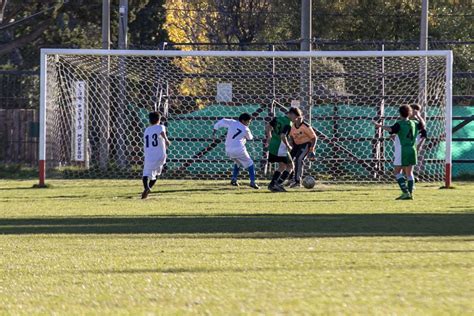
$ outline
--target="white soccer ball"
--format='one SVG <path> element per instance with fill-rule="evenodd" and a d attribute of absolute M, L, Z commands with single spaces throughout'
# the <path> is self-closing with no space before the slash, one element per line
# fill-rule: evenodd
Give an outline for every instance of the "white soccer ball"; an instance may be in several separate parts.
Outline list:
<path fill-rule="evenodd" d="M 302 183 L 303 185 L 306 189 L 310 189 L 314 188 L 316 184 L 316 180 L 311 176 L 307 176 L 303 179 Z"/>

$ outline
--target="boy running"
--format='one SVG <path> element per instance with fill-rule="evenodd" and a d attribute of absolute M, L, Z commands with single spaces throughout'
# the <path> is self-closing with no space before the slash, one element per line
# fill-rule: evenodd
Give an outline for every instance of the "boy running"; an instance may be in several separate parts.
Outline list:
<path fill-rule="evenodd" d="M 144 136 L 144 164 L 142 181 L 144 188 L 141 198 L 146 199 L 151 191 L 151 189 L 157 181 L 157 176 L 161 175 L 162 170 L 167 158 L 166 149 L 171 144 L 166 135 L 166 129 L 164 125 L 160 125 L 161 116 L 158 112 L 149 113 L 149 118 L 150 126 L 145 129 Z"/>
<path fill-rule="evenodd" d="M 256 179 L 256 175 L 254 163 L 248 153 L 245 145 L 247 140 L 253 140 L 253 136 L 248 126 L 249 126 L 252 120 L 251 114 L 244 113 L 239 116 L 239 121 L 231 119 L 221 119 L 214 125 L 213 136 L 215 138 L 216 131 L 221 128 L 227 128 L 227 134 L 225 143 L 226 153 L 229 158 L 234 161 L 233 171 L 231 181 L 231 185 L 239 187 L 238 178 L 240 167 L 242 167 L 248 170 L 250 179 L 250 188 L 259 189 L 259 186 L 255 183 Z"/>
<path fill-rule="evenodd" d="M 421 118 L 420 122 L 409 119 L 412 114 L 412 108 L 407 105 L 403 105 L 399 108 L 400 120 L 396 122 L 393 126 L 384 126 L 381 124 L 374 122 L 376 126 L 385 130 L 395 135 L 394 166 L 394 173 L 398 183 L 402 192 L 401 196 L 396 199 L 400 200 L 409 200 L 413 199 L 414 176 L 413 169 L 417 162 L 417 154 L 416 137 L 419 131 L 424 129 L 424 122 Z"/>

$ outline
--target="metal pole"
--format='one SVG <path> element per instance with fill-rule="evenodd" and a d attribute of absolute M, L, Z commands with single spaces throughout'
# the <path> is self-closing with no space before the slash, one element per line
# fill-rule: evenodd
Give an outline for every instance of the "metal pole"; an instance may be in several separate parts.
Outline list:
<path fill-rule="evenodd" d="M 419 98 L 418 102 L 422 108 L 422 112 L 426 115 L 425 107 L 427 104 L 427 57 L 420 58 L 419 83 Z M 420 50 L 424 51 L 428 51 L 428 12 L 429 0 L 422 0 L 421 20 L 420 29 L 420 42 L 419 46 Z"/>
<path fill-rule="evenodd" d="M 127 76 L 126 61 L 126 57 L 119 57 L 119 96 L 115 113 L 119 114 L 118 116 L 124 117 L 127 112 L 125 111 L 127 106 L 126 100 L 127 98 L 127 87 L 126 80 Z M 119 121 L 115 121 L 115 137 L 117 138 L 116 159 L 117 163 L 120 168 L 127 168 L 127 163 L 126 155 L 127 149 L 127 132 Z M 119 24 L 118 45 L 119 49 L 127 49 L 128 47 L 127 37 L 128 27 L 128 0 L 120 0 L 119 9 Z"/>
<path fill-rule="evenodd" d="M 46 173 L 46 152 L 47 148 L 46 144 L 47 122 L 47 113 L 46 109 L 47 105 L 47 56 L 42 50 L 40 60 L 40 116 L 39 121 L 40 125 L 39 136 L 39 187 L 45 187 Z"/>
<path fill-rule="evenodd" d="M 307 121 L 311 125 L 311 115 L 312 93 L 311 64 L 311 56 L 306 58 L 302 58 L 301 63 L 300 88 L 300 106 L 304 113 Z M 301 42 L 300 51 L 311 51 L 312 25 L 312 0 L 301 0 Z"/>
<path fill-rule="evenodd" d="M 374 158 L 376 162 L 376 166 L 374 176 L 376 178 L 380 177 L 380 175 L 384 170 L 384 163 L 382 160 L 384 157 L 384 147 L 383 130 L 380 128 L 376 128 L 375 137 L 376 138 L 374 152 Z M 381 118 L 381 124 L 384 124 L 385 110 L 385 58 L 383 55 L 381 58 L 380 75 L 381 79 L 380 88 L 381 98 L 379 106 L 377 110 L 377 118 Z M 385 44 L 381 43 L 381 52 L 385 51 Z"/>
<path fill-rule="evenodd" d="M 118 37 L 119 44 L 118 42 L 119 49 L 127 49 L 128 47 L 127 35 L 128 31 L 128 0 L 120 0 L 119 11 L 119 39 Z"/>
<path fill-rule="evenodd" d="M 110 0 L 103 0 L 102 5 L 102 48 L 105 49 L 110 49 Z"/>
<path fill-rule="evenodd" d="M 428 48 L 428 10 L 429 0 L 422 0 L 421 24 L 420 27 L 420 50 L 427 50 Z"/>
<path fill-rule="evenodd" d="M 99 117 L 95 120 L 100 123 L 98 124 L 99 132 L 98 130 L 99 140 L 99 149 L 98 158 L 101 170 L 106 170 L 108 166 L 109 156 L 110 121 L 110 84 L 109 80 L 110 64 L 110 58 L 108 55 L 102 57 L 103 73 L 103 77 L 101 81 L 102 85 L 102 89 L 104 96 L 101 101 L 102 105 L 99 112 L 97 111 Z M 109 50 L 110 48 L 110 0 L 103 0 L 102 5 L 102 48 Z M 95 154 L 91 152 L 91 156 Z"/>
<path fill-rule="evenodd" d="M 452 84 L 453 62 L 453 55 L 450 51 L 446 58 L 446 81 L 445 86 L 446 102 L 445 117 L 446 123 L 445 130 L 446 136 L 445 159 L 445 187 L 450 189 L 452 182 Z"/>
<path fill-rule="evenodd" d="M 312 15 L 312 0 L 302 0 L 301 5 L 301 51 L 311 51 L 311 29 L 312 23 L 311 19 Z"/>

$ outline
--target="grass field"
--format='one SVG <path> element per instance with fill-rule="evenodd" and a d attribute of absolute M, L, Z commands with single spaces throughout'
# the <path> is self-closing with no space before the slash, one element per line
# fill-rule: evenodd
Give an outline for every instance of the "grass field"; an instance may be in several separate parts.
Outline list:
<path fill-rule="evenodd" d="M 440 190 L 434 185 L 418 185 L 415 201 L 393 201 L 398 194 L 395 186 L 319 186 L 315 191 L 302 190 L 272 195 L 265 190 L 255 192 L 246 188 L 234 189 L 220 182 L 161 181 L 148 201 L 139 200 L 140 182 L 104 180 L 53 181 L 50 189 L 32 189 L 33 181 L 5 181 L 0 182 L 0 314 L 220 314 L 357 314 L 398 315 L 443 314 L 464 315 L 474 314 L 474 183 L 456 183 L 456 190 Z"/>

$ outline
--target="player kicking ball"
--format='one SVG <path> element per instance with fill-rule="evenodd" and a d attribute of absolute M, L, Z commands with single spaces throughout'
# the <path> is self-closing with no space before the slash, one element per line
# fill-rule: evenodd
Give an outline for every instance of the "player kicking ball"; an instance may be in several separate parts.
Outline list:
<path fill-rule="evenodd" d="M 294 168 L 293 162 L 290 154 L 292 147 L 289 142 L 288 137 L 292 125 L 292 121 L 294 121 L 299 117 L 301 112 L 295 108 L 290 108 L 286 114 L 286 116 L 275 117 L 265 128 L 266 140 L 266 147 L 268 147 L 268 163 L 278 163 L 278 168 L 274 173 L 268 188 L 271 192 L 286 192 L 285 188 L 282 185 L 292 172 Z"/>
<path fill-rule="evenodd" d="M 151 189 L 155 184 L 157 180 L 157 176 L 161 175 L 163 167 L 166 162 L 167 155 L 166 151 L 170 144 L 171 144 L 167 137 L 165 126 L 160 124 L 161 118 L 160 114 L 156 112 L 151 112 L 149 115 L 149 120 L 150 126 L 145 129 L 144 136 L 144 162 L 143 175 L 142 179 L 144 188 L 141 198 L 146 199 L 151 191 Z"/>
<path fill-rule="evenodd" d="M 409 200 L 413 199 L 414 178 L 414 167 L 417 163 L 417 136 L 420 131 L 424 130 L 424 122 L 420 116 L 421 121 L 411 120 L 412 112 L 412 108 L 407 105 L 403 105 L 399 108 L 400 118 L 393 126 L 387 126 L 374 122 L 376 126 L 385 130 L 391 134 L 395 135 L 394 164 L 394 174 L 402 192 L 402 195 L 396 199 L 399 200 Z"/>
<path fill-rule="evenodd" d="M 238 177 L 240 170 L 240 166 L 248 170 L 250 179 L 250 188 L 259 189 L 259 187 L 256 183 L 256 175 L 254 163 L 248 153 L 245 145 L 247 140 L 253 140 L 253 136 L 249 128 L 252 119 L 251 115 L 247 113 L 243 113 L 239 117 L 238 121 L 231 119 L 221 119 L 214 125 L 213 136 L 215 138 L 216 131 L 221 128 L 226 128 L 227 132 L 225 144 L 226 153 L 229 158 L 234 161 L 234 164 L 231 181 L 231 185 L 235 186 L 239 186 Z"/>

